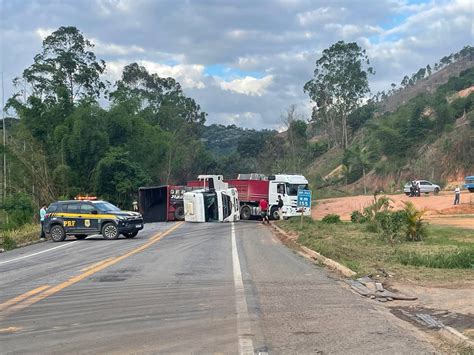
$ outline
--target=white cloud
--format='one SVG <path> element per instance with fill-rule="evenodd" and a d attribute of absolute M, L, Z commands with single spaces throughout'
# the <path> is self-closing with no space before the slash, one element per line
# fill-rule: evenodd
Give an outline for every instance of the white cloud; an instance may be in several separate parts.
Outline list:
<path fill-rule="evenodd" d="M 183 88 L 187 89 L 191 88 L 198 89 L 202 89 L 206 87 L 203 74 L 204 66 L 198 64 L 190 65 L 186 64 L 168 65 L 146 60 L 138 60 L 137 63 L 145 67 L 149 73 L 155 73 L 162 77 L 171 77 L 177 80 Z M 107 75 L 110 81 L 114 81 L 120 79 L 124 67 L 131 62 L 122 60 L 118 61 L 107 61 Z"/>
<path fill-rule="evenodd" d="M 219 85 L 221 89 L 226 90 L 233 91 L 242 94 L 253 96 L 261 96 L 265 94 L 268 87 L 273 81 L 273 77 L 271 74 L 260 79 L 249 76 L 245 76 L 244 78 L 235 79 L 231 81 L 225 81 L 218 78 L 215 78 Z"/>
<path fill-rule="evenodd" d="M 103 42 L 96 38 L 91 38 L 91 42 L 95 45 L 94 50 L 95 53 L 101 55 L 119 55 L 123 56 L 132 54 L 137 53 L 144 53 L 145 49 L 141 47 L 135 45 L 129 46 L 120 45 L 112 43 L 107 43 Z"/>
<path fill-rule="evenodd" d="M 43 40 L 48 36 L 54 32 L 56 30 L 49 28 L 42 28 L 40 27 L 35 30 L 36 35 L 38 36 Z"/>
<path fill-rule="evenodd" d="M 321 23 L 334 20 L 339 19 L 343 16 L 346 11 L 346 8 L 340 8 L 322 7 L 315 10 L 305 12 L 297 14 L 297 18 L 301 26 L 305 26 L 312 25 L 316 23 Z"/>

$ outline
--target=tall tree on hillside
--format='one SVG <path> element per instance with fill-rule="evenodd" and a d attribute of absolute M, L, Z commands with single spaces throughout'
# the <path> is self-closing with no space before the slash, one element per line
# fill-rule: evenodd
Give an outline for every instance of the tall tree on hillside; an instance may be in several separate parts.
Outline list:
<path fill-rule="evenodd" d="M 34 57 L 34 63 L 28 68 L 24 70 L 22 77 L 31 88 L 33 96 L 46 100 L 60 101 L 65 98 L 72 103 L 81 98 L 98 98 L 105 87 L 100 77 L 105 70 L 105 61 L 97 60 L 95 54 L 90 50 L 94 45 L 75 27 L 61 27 L 43 40 L 43 51 Z"/>
<path fill-rule="evenodd" d="M 304 87 L 304 91 L 308 94 L 310 99 L 317 104 L 313 109 L 313 120 L 322 120 L 328 123 L 333 134 L 332 138 L 335 145 L 348 146 L 347 116 L 360 105 L 362 99 L 370 92 L 368 82 L 368 74 L 374 74 L 373 68 L 369 66 L 370 62 L 365 50 L 363 50 L 356 42 L 346 43 L 343 41 L 339 41 L 323 51 L 321 57 L 316 62 L 316 66 L 313 79 L 307 82 Z M 336 131 L 340 127 L 341 132 Z"/>

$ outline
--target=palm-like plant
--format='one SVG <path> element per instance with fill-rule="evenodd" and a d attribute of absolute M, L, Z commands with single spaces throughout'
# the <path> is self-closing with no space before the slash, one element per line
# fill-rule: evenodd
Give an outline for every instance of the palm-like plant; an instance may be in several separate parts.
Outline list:
<path fill-rule="evenodd" d="M 426 235 L 426 225 L 422 218 L 426 211 L 424 210 L 417 210 L 415 206 L 414 206 L 412 202 L 408 201 L 409 202 L 403 202 L 405 206 L 404 210 L 406 214 L 407 229 L 407 239 L 411 241 L 421 241 Z"/>

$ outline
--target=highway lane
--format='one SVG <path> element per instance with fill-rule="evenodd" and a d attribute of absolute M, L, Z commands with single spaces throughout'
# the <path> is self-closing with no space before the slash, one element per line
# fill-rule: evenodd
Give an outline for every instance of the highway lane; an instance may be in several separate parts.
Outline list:
<path fill-rule="evenodd" d="M 350 292 L 328 273 L 285 247 L 274 237 L 268 228 L 256 222 L 234 224 L 148 224 L 137 240 L 106 241 L 97 239 L 76 242 L 72 245 L 2 264 L 6 261 L 40 252 L 58 245 L 53 243 L 44 243 L 0 255 L 0 353 L 244 353 L 248 352 L 291 353 L 423 353 L 435 350 L 408 325 L 402 324 L 382 309 Z"/>

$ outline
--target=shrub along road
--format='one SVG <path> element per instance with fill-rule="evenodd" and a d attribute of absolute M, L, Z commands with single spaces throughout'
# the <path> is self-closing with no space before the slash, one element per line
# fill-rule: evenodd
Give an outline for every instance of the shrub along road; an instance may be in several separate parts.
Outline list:
<path fill-rule="evenodd" d="M 438 195 L 429 194 L 413 198 L 403 194 L 393 195 L 387 195 L 393 202 L 390 204 L 396 209 L 404 209 L 404 202 L 412 202 L 418 210 L 427 210 L 423 217 L 429 220 L 431 224 L 449 225 L 466 228 L 474 229 L 474 194 L 464 191 L 461 194 L 461 205 L 453 206 L 454 193 L 449 191 L 443 191 Z M 336 198 L 331 198 L 318 200 L 312 210 L 312 217 L 317 220 L 321 220 L 326 214 L 339 214 L 342 220 L 349 221 L 352 212 L 356 210 L 362 212 L 364 208 L 372 204 L 375 201 L 372 195 L 361 195 L 357 196 L 352 196 Z"/>
<path fill-rule="evenodd" d="M 415 328 L 391 315 L 383 308 L 354 294 L 327 272 L 282 245 L 269 229 L 255 222 L 234 224 L 148 224 L 136 239 L 109 241 L 93 238 L 75 242 L 71 241 L 59 244 L 43 243 L 0 254 L 0 341 L 2 353 L 97 353 L 118 352 L 122 353 L 193 352 L 250 353 L 257 352 L 284 353 L 419 353 L 434 352 L 433 348 Z"/>

